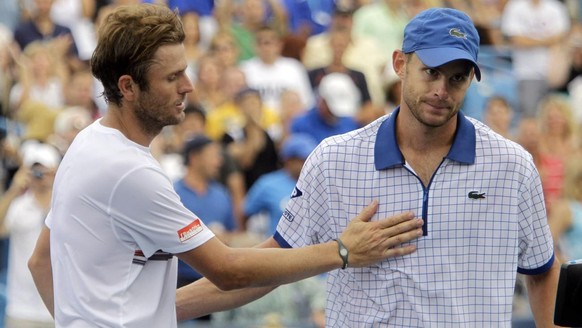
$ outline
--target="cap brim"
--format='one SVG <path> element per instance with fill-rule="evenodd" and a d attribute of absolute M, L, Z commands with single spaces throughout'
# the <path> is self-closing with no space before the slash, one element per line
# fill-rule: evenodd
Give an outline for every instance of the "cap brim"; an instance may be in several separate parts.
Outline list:
<path fill-rule="evenodd" d="M 481 79 L 481 73 L 479 68 L 476 62 L 469 53 L 464 50 L 456 48 L 446 47 L 448 48 L 436 48 L 416 50 L 415 53 L 424 64 L 429 67 L 437 67 L 448 63 L 452 61 L 459 60 L 465 60 L 469 61 L 473 64 L 476 78 L 479 82 Z"/>

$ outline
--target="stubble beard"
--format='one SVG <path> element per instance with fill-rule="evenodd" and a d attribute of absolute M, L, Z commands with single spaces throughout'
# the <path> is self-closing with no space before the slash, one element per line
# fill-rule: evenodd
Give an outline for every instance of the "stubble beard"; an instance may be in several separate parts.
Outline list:
<path fill-rule="evenodd" d="M 170 125 L 175 125 L 181 122 L 185 117 L 184 113 L 178 117 L 174 115 L 171 115 L 169 110 L 167 110 L 167 105 L 163 104 L 155 99 L 154 97 L 146 97 L 139 100 L 136 111 L 136 117 L 139 121 L 142 129 L 148 135 L 158 135 L 164 127 Z"/>

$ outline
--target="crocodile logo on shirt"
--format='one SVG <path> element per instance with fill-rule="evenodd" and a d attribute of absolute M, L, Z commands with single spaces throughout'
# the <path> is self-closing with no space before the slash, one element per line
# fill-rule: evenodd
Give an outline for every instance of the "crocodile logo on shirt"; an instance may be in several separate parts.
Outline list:
<path fill-rule="evenodd" d="M 449 34 L 454 37 L 465 39 L 467 39 L 467 37 L 466 33 L 462 32 L 460 29 L 456 28 L 453 28 L 449 30 Z"/>
<path fill-rule="evenodd" d="M 481 193 L 478 191 L 470 191 L 468 194 L 468 198 L 473 199 L 483 199 L 487 198 L 485 196 L 486 193 Z"/>

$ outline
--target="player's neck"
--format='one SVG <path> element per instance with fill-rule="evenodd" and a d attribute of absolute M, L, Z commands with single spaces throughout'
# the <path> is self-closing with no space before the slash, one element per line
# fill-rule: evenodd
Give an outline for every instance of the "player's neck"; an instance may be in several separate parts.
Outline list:
<path fill-rule="evenodd" d="M 120 108 L 116 106 L 110 105 L 107 112 L 103 117 L 101 122 L 104 126 L 119 130 L 126 138 L 142 146 L 149 147 L 149 146 L 156 135 L 152 135 L 145 132 L 144 131 L 135 117 L 134 118 L 133 112 L 125 108 Z"/>
<path fill-rule="evenodd" d="M 441 152 L 445 149 L 448 151 L 452 144 L 456 128 L 456 119 L 452 117 L 451 121 L 442 126 L 436 127 L 429 126 L 419 121 L 409 112 L 404 112 L 401 110 L 397 118 L 396 130 L 398 146 L 402 148 L 421 153 L 434 152 Z"/>

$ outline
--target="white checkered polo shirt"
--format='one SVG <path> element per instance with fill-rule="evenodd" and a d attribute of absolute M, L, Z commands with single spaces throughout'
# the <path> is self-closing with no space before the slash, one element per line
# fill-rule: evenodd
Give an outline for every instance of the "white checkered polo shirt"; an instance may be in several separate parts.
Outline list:
<path fill-rule="evenodd" d="M 547 223 L 540 180 L 530 155 L 518 145 L 497 135 L 482 123 L 459 114 L 457 131 L 453 145 L 426 188 L 407 166 L 395 140 L 395 120 L 398 110 L 361 129 L 324 140 L 306 161 L 300 178 L 277 228 L 275 239 L 284 247 L 299 247 L 328 241 L 339 236 L 350 220 L 374 199 L 379 201 L 379 210 L 372 220 L 411 210 L 424 219 L 424 236 L 414 242 L 418 250 L 411 255 L 390 259 L 369 267 L 333 271 L 329 273 L 326 326 L 335 327 L 510 327 L 514 286 L 516 273 L 537 274 L 547 271 L 553 263 L 553 243 Z"/>

